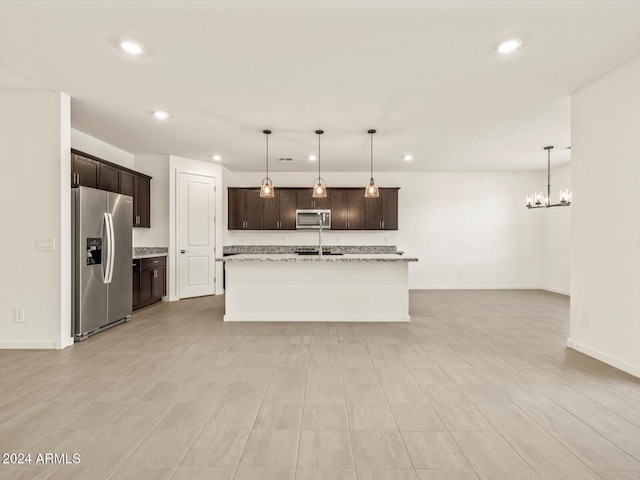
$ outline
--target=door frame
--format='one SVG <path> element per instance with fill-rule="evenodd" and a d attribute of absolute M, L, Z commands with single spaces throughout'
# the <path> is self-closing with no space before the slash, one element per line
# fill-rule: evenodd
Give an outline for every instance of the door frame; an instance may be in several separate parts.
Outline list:
<path fill-rule="evenodd" d="M 217 188 L 217 177 L 209 175 L 176 169 L 175 182 L 175 233 L 174 231 L 175 250 L 173 253 L 175 257 L 175 284 L 176 300 L 182 299 L 180 290 L 181 286 L 180 271 L 181 273 L 180 235 L 181 218 L 180 201 L 181 196 L 180 183 L 181 174 L 191 175 L 208 178 L 213 180 L 214 188 L 214 210 L 213 233 L 214 258 L 213 275 L 213 295 L 216 295 L 217 285 L 216 263 L 215 258 L 217 254 L 217 211 L 218 207 Z"/>

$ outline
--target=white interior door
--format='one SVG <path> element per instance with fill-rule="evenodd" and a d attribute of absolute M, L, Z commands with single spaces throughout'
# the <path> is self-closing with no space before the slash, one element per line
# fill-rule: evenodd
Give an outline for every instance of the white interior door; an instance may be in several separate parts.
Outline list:
<path fill-rule="evenodd" d="M 206 176 L 184 173 L 180 173 L 178 180 L 178 237 L 177 242 L 178 248 L 179 298 L 185 298 L 215 294 L 215 178 Z"/>

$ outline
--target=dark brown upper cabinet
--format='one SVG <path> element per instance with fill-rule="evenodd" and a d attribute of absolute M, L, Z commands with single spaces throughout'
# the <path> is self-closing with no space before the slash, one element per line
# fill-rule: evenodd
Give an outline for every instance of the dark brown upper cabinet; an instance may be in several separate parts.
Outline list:
<path fill-rule="evenodd" d="M 367 230 L 398 230 L 398 188 L 379 188 L 380 196 L 374 199 L 369 198 L 364 200 L 365 210 L 365 224 L 364 228 Z"/>
<path fill-rule="evenodd" d="M 134 180 L 134 211 L 133 226 L 136 227 L 150 228 L 150 202 L 151 186 L 150 182 L 151 178 L 137 173 Z"/>
<path fill-rule="evenodd" d="M 151 177 L 146 175 L 74 149 L 71 149 L 72 187 L 85 186 L 127 195 L 133 198 L 133 212 L 132 225 L 138 227 L 150 228 L 151 184 Z"/>
<path fill-rule="evenodd" d="M 71 153 L 71 169 L 72 177 L 71 182 L 72 186 L 84 186 L 94 188 L 99 188 L 99 173 L 100 163 L 94 159 L 74 153 Z"/>
<path fill-rule="evenodd" d="M 332 188 L 330 195 L 331 200 L 330 204 L 331 212 L 331 228 L 335 230 L 360 230 L 364 229 L 364 221 L 365 215 L 364 211 L 365 205 L 364 192 L 364 188 Z"/>
<path fill-rule="evenodd" d="M 274 198 L 262 198 L 263 215 L 262 220 L 262 230 L 296 230 L 296 216 L 295 216 L 297 200 L 297 191 L 294 189 L 282 189 L 276 188 L 274 194 Z"/>
<path fill-rule="evenodd" d="M 327 209 L 331 208 L 330 199 L 331 193 L 329 189 L 327 189 L 327 197 L 323 198 L 312 198 L 313 190 L 310 186 L 309 188 L 300 188 L 296 189 L 297 193 L 297 209 Z"/>
<path fill-rule="evenodd" d="M 100 163 L 99 170 L 99 189 L 117 193 L 120 193 L 120 177 L 121 171 L 119 168 L 115 168 L 103 163 Z"/>
<path fill-rule="evenodd" d="M 262 230 L 263 209 L 262 200 L 259 188 L 228 188 L 228 230 Z"/>
<path fill-rule="evenodd" d="M 228 192 L 228 230 L 296 230 L 296 209 L 313 208 L 314 200 L 316 209 L 331 209 L 332 221 L 331 228 L 335 230 L 398 230 L 398 188 L 381 188 L 379 199 L 364 199 L 364 188 L 329 188 L 327 199 L 312 199 L 310 188 L 275 188 L 275 198 L 259 198 L 259 188 L 237 188 L 229 187 Z"/>

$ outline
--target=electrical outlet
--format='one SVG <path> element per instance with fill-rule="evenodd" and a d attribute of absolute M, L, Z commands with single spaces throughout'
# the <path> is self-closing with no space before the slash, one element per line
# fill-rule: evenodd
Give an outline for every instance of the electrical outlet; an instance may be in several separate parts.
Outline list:
<path fill-rule="evenodd" d="M 463 273 L 464 272 L 460 271 L 459 272 L 458 278 L 463 278 Z"/>
<path fill-rule="evenodd" d="M 36 248 L 39 251 L 55 251 L 55 238 L 47 238 L 45 239 L 37 239 L 37 243 Z"/>
<path fill-rule="evenodd" d="M 587 327 L 589 326 L 588 319 L 586 315 L 582 315 L 581 317 L 580 324 L 585 327 Z"/>
<path fill-rule="evenodd" d="M 25 319 L 25 310 L 23 309 L 16 309 L 14 312 L 14 319 L 16 323 L 24 323 Z"/>

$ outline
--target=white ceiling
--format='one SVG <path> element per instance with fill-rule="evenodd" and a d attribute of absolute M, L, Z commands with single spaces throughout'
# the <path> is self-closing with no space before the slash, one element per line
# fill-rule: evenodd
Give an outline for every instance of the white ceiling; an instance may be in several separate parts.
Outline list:
<path fill-rule="evenodd" d="M 303 157 L 317 152 L 315 129 L 322 128 L 322 169 L 332 171 L 366 171 L 369 167 L 369 128 L 378 128 L 374 146 L 376 171 L 485 170 L 534 170 L 546 168 L 544 145 L 570 146 L 570 95 L 640 53 L 640 1 L 445 1 L 272 1 L 20 2 L 0 1 L 0 74 L 0 89 L 14 90 L 20 78 L 31 88 L 40 84 L 72 96 L 72 126 L 134 154 L 171 154 L 208 161 L 214 152 L 224 156 L 222 163 L 234 171 L 254 171 L 264 169 L 264 128 L 270 128 L 271 171 L 309 171 L 318 167 Z M 524 38 L 524 46 L 511 56 L 499 56 L 492 47 L 509 35 Z M 139 40 L 147 49 L 142 57 L 127 56 L 117 45 L 124 37 Z M 167 109 L 173 116 L 163 123 L 149 116 L 152 109 Z M 567 150 L 552 154 L 554 165 L 570 160 Z M 278 156 L 294 156 L 293 165 L 274 162 Z M 416 156 L 411 163 L 400 159 L 406 152 Z"/>

